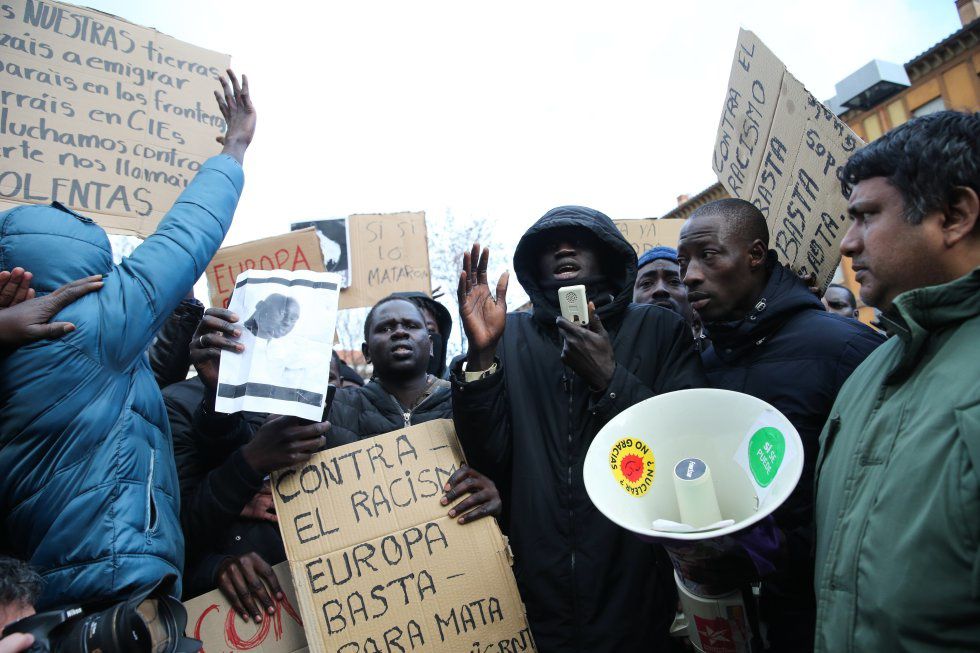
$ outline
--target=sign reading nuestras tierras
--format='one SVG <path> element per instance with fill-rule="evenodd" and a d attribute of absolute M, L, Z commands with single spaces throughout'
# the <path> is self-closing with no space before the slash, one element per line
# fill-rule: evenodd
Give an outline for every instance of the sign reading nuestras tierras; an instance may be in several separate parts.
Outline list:
<path fill-rule="evenodd" d="M 221 150 L 215 139 L 225 125 L 212 93 L 218 88 L 217 78 L 229 66 L 230 57 L 183 43 L 161 33 L 95 10 L 48 0 L 2 0 L 0 10 L 4 33 L 0 42 L 0 211 L 24 203 L 47 203 L 56 200 L 94 219 L 110 232 L 148 236 L 204 161 Z"/>
<path fill-rule="evenodd" d="M 444 484 L 462 463 L 462 453 L 450 420 L 437 420 L 320 452 L 304 465 L 273 473 L 273 495 L 310 650 L 316 653 L 350 653 L 368 651 L 535 651 L 512 570 L 509 549 L 494 519 L 485 518 L 463 526 L 445 514 L 449 509 L 440 504 Z"/>
<path fill-rule="evenodd" d="M 413 291 L 431 293 L 431 284 L 426 225 L 424 212 L 403 212 L 405 213 L 351 215 L 348 219 L 349 249 L 352 272 L 349 287 L 342 291 L 340 301 L 341 309 L 373 306 L 379 300 L 394 292 Z"/>
<path fill-rule="evenodd" d="M 846 230 L 847 204 L 841 193 L 840 172 L 847 159 L 864 144 L 836 115 L 813 97 L 782 63 L 752 32 L 741 29 L 712 158 L 713 169 L 730 196 L 752 201 L 767 218 L 770 235 L 770 247 L 776 251 L 781 262 L 801 274 L 814 273 L 822 288 L 829 286 L 840 259 L 839 246 Z"/>

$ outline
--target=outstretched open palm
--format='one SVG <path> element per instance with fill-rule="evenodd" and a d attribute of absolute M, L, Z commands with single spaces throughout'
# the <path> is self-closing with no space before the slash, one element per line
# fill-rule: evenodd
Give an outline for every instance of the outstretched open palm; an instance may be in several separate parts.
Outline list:
<path fill-rule="evenodd" d="M 504 331 L 506 316 L 506 294 L 509 277 L 508 271 L 502 274 L 497 284 L 495 296 L 491 293 L 487 278 L 487 270 L 489 257 L 489 248 L 484 248 L 481 253 L 479 244 L 475 242 L 471 252 L 464 253 L 462 270 L 457 291 L 460 316 L 467 339 L 469 350 L 467 356 L 469 369 L 480 370 L 487 369 L 492 364 L 497 344 Z"/>

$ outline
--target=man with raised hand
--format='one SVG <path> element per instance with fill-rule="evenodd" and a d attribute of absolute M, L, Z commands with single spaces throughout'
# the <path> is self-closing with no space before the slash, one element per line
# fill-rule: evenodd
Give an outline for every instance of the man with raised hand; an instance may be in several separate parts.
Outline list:
<path fill-rule="evenodd" d="M 30 269 L 37 302 L 73 280 L 96 274 L 102 275 L 101 288 L 78 299 L 54 317 L 76 328 L 57 340 L 42 340 L 19 347 L 0 361 L 0 396 L 4 409 L 0 430 L 0 548 L 30 562 L 45 578 L 38 610 L 96 600 L 118 599 L 138 587 L 172 574 L 177 580 L 168 590 L 179 597 L 184 545 L 178 518 L 178 487 L 170 434 L 162 399 L 145 354 L 157 330 L 207 266 L 228 230 L 243 186 L 242 160 L 255 131 L 256 116 L 244 77 L 241 85 L 229 70 L 229 80 L 221 78 L 222 92 L 216 96 L 226 123 L 222 153 L 207 160 L 150 237 L 118 265 L 114 265 L 109 241 L 100 226 L 60 204 L 22 206 L 0 213 L 0 267 Z"/>
<path fill-rule="evenodd" d="M 469 461 L 496 481 L 504 503 L 503 525 L 515 553 L 515 570 L 534 638 L 541 651 L 582 651 L 665 650 L 677 601 L 672 573 L 658 546 L 644 543 L 603 516 L 589 500 L 584 486 L 583 467 L 586 451 L 600 428 L 624 409 L 657 394 L 706 384 L 688 327 L 680 316 L 650 305 L 631 304 L 637 265 L 636 253 L 607 216 L 587 207 L 567 206 L 550 210 L 522 237 L 514 257 L 514 270 L 533 303 L 533 313 L 506 313 L 507 272 L 499 278 L 494 297 L 487 280 L 489 251 L 476 245 L 464 258 L 458 289 L 461 318 L 468 341 L 468 352 L 452 369 L 454 422 Z M 585 285 L 589 303 L 588 327 L 560 318 L 558 290 L 565 285 Z"/>
<path fill-rule="evenodd" d="M 854 154 L 844 167 L 842 181 L 852 222 L 841 244 L 841 253 L 851 257 L 863 302 L 882 311 L 881 319 L 892 337 L 859 366 L 842 389 L 821 435 L 821 460 L 817 462 L 816 499 L 816 536 L 817 651 L 980 651 L 980 344 L 980 113 L 941 112 L 909 121 Z"/>

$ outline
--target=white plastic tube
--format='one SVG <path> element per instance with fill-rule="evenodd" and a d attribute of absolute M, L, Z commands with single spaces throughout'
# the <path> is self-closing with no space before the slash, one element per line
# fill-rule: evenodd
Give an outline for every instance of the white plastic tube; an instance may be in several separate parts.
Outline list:
<path fill-rule="evenodd" d="M 684 458 L 675 465 L 673 477 L 681 521 L 695 528 L 699 529 L 722 520 L 709 468 L 700 458 Z"/>

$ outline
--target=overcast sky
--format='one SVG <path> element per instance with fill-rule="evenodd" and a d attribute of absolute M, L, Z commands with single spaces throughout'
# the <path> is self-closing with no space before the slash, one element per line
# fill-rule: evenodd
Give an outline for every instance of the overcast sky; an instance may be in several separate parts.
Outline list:
<path fill-rule="evenodd" d="M 86 4 L 202 47 L 231 54 L 234 69 L 248 74 L 259 119 L 257 136 L 246 158 L 246 188 L 226 245 L 284 232 L 292 221 L 354 213 L 423 210 L 430 214 L 491 218 L 500 228 L 500 238 L 511 245 L 538 216 L 553 206 L 575 203 L 594 207 L 617 219 L 659 216 L 675 206 L 678 193 L 696 193 L 714 182 L 710 158 L 739 26 L 753 30 L 820 100 L 835 95 L 834 84 L 873 58 L 903 63 L 961 27 L 953 0 L 811 0 L 636 2 L 521 1 L 263 2 L 89 0 Z"/>

